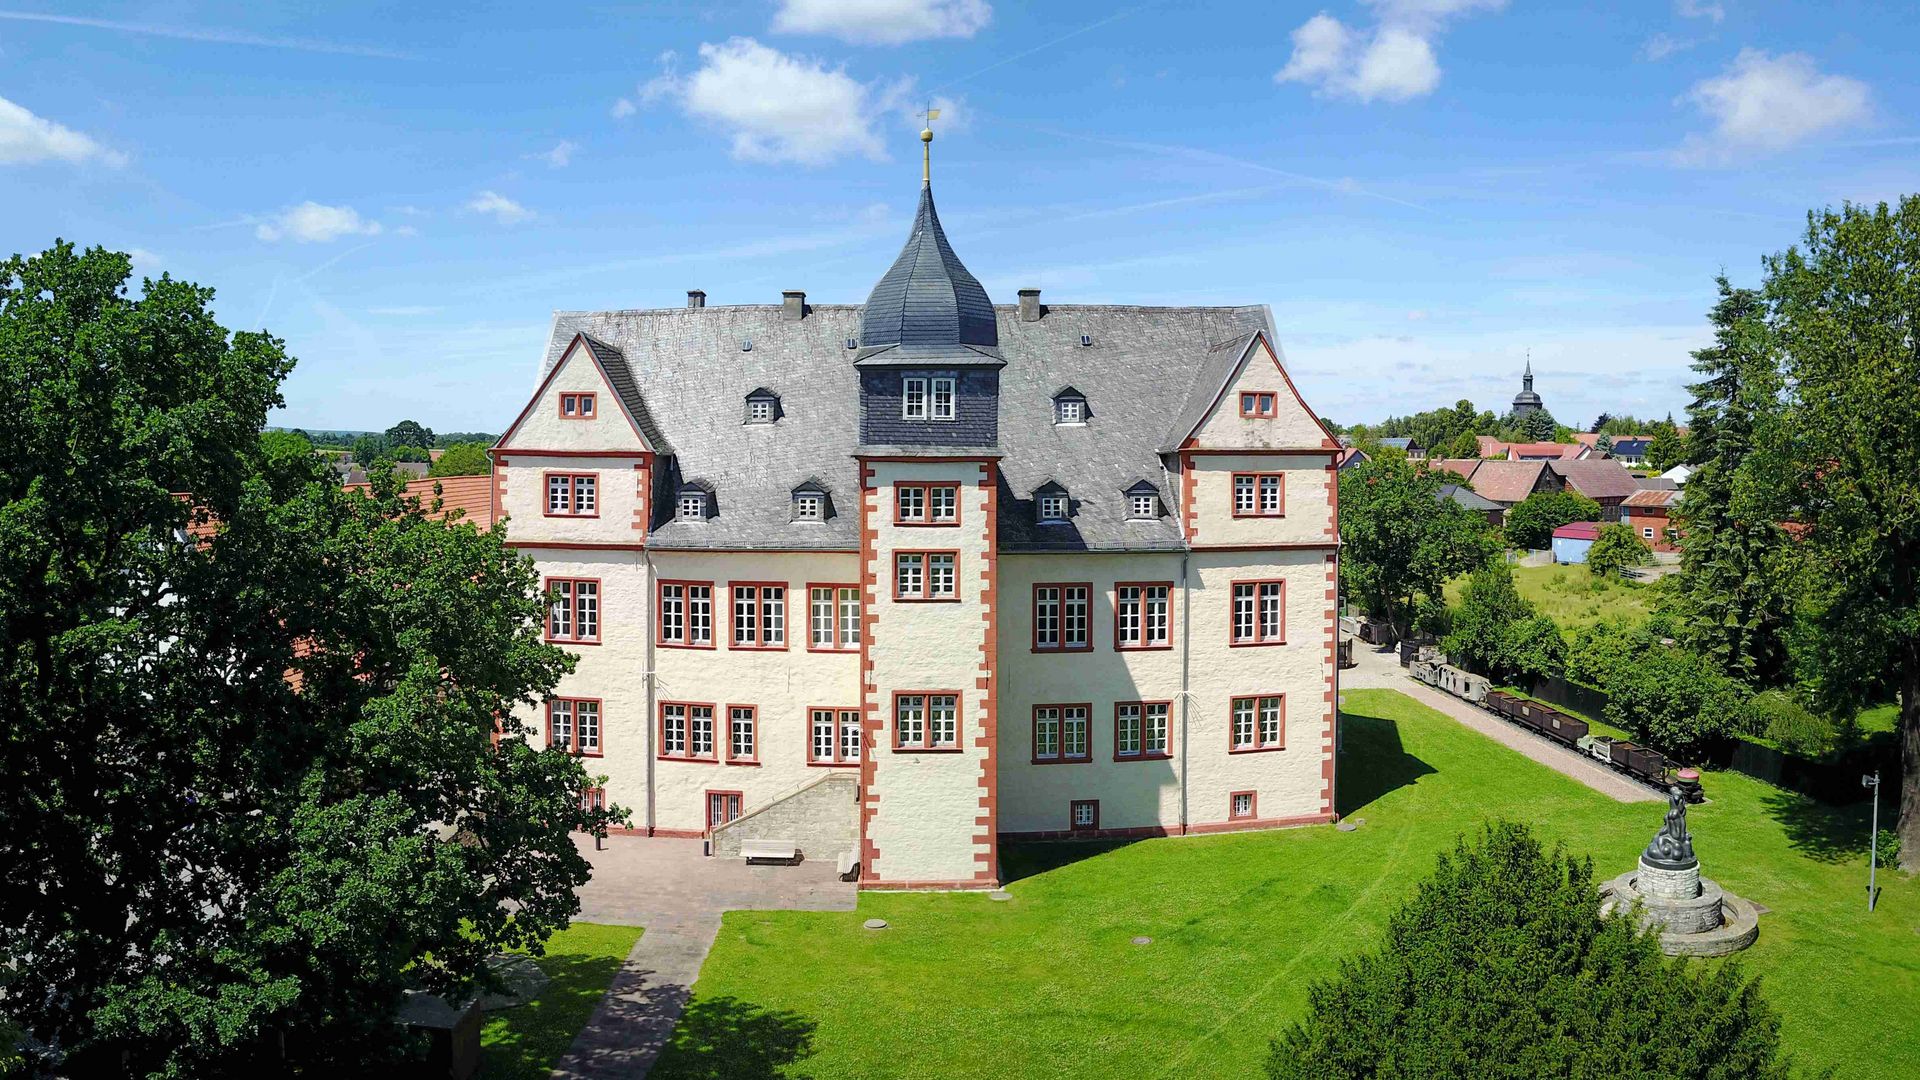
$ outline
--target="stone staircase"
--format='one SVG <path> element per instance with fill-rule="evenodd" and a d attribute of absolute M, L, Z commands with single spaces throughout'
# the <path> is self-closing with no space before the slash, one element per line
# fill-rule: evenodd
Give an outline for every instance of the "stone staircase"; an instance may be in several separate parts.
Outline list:
<path fill-rule="evenodd" d="M 747 809 L 733 820 L 711 828 L 711 854 L 725 858 L 739 858 L 744 840 L 773 840 L 794 842 L 804 857 L 816 860 L 831 860 L 856 848 L 858 836 L 858 774 L 855 770 L 832 769 L 762 804 Z"/>

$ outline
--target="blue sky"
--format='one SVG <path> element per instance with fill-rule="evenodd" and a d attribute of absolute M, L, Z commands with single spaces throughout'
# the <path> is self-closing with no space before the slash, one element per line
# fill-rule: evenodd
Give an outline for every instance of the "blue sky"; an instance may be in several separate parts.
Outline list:
<path fill-rule="evenodd" d="M 1015 4 L 1005 0 L 718 0 L 569 9 L 564 5 L 328 5 L 310 12 L 197 2 L 7 6 L 0 0 L 0 231 L 8 251 L 40 250 L 56 237 L 137 252 L 136 269 L 213 284 L 225 323 L 279 333 L 300 360 L 276 423 L 375 429 L 409 416 L 438 429 L 500 430 L 525 403 L 553 309 L 675 307 L 697 286 L 715 303 L 777 303 L 781 288 L 804 288 L 815 302 L 860 302 L 905 238 L 919 181 L 916 108 L 940 103 L 934 185 L 954 245 L 999 303 L 1031 283 L 1055 303 L 1269 303 L 1301 391 L 1325 416 L 1348 423 L 1470 399 L 1488 408 L 1510 399 L 1529 349 L 1548 408 L 1578 426 L 1602 410 L 1658 415 L 1684 408 L 1687 352 L 1700 344 L 1716 271 L 1755 282 L 1761 256 L 1795 241 L 1809 207 L 1920 191 L 1919 7 L 1717 0 L 1564 6 L 1494 0 L 1346 0 L 1325 4 Z"/>

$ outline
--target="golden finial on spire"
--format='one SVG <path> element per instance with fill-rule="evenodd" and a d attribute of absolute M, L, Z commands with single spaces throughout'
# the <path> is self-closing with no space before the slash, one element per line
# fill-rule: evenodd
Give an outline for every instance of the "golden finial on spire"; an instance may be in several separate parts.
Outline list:
<path fill-rule="evenodd" d="M 923 143 L 923 185 L 930 185 L 930 145 L 933 138 L 931 123 L 939 118 L 940 110 L 929 105 L 926 111 L 927 126 L 920 134 L 920 138 Z"/>

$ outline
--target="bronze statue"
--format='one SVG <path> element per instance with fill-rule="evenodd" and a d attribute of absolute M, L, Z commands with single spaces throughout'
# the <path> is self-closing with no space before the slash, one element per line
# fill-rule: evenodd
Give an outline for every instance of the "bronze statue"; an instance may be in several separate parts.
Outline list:
<path fill-rule="evenodd" d="M 1668 788 L 1669 807 L 1662 826 L 1645 849 L 1642 859 L 1653 865 L 1676 869 L 1697 865 L 1698 861 L 1694 853 L 1686 821 L 1686 804 L 1684 794 L 1677 785 Z"/>

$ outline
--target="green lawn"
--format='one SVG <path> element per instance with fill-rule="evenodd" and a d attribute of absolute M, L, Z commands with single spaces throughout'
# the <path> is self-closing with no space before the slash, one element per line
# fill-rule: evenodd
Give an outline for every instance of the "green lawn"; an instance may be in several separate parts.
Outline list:
<path fill-rule="evenodd" d="M 617 969 L 643 932 L 636 927 L 576 923 L 547 939 L 545 956 L 536 961 L 552 981 L 531 1003 L 490 1013 L 482 1030 L 482 1076 L 490 1080 L 546 1080 L 604 995 Z"/>
<path fill-rule="evenodd" d="M 1324 827 L 1107 845 L 1029 845 L 1004 852 L 1013 902 L 995 903 L 978 894 L 863 894 L 856 913 L 730 913 L 696 987 L 693 1004 L 653 1077 L 766 1077 L 1245 1076 L 1255 1074 L 1271 1035 L 1303 1011 L 1307 985 L 1369 942 L 1455 834 L 1491 816 L 1514 816 L 1596 858 L 1600 877 L 1627 870 L 1660 821 L 1660 804 L 1620 805 L 1391 691 L 1348 692 L 1340 808 L 1366 823 L 1351 834 Z M 1743 956 L 1784 1016 L 1788 1046 L 1805 1062 L 1834 1065 L 1842 1077 L 1920 1076 L 1920 883 L 1883 873 L 1879 913 L 1864 912 L 1864 809 L 1835 811 L 1738 775 L 1708 774 L 1710 802 L 1690 815 L 1707 873 L 1768 908 L 1758 945 Z M 860 925 L 875 916 L 893 924 L 877 933 Z"/>
<path fill-rule="evenodd" d="M 1512 566 L 1516 590 L 1541 613 L 1551 618 L 1564 632 L 1607 619 L 1622 619 L 1634 622 L 1644 620 L 1651 612 L 1655 596 L 1650 587 L 1614 578 L 1594 576 L 1585 565 Z M 1467 580 L 1464 576 L 1449 583 L 1444 592 L 1448 604 L 1458 605 Z"/>

